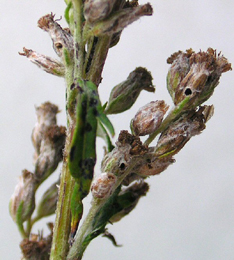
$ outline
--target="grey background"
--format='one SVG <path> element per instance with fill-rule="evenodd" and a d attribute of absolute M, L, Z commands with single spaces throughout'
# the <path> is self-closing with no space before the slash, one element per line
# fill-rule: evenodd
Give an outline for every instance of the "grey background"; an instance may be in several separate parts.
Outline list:
<path fill-rule="evenodd" d="M 215 104 L 215 113 L 204 132 L 190 141 L 176 157 L 177 162 L 160 175 L 149 179 L 150 191 L 133 212 L 119 223 L 109 226 L 109 230 L 123 247 L 115 249 L 107 239 L 100 237 L 92 242 L 85 253 L 84 260 L 122 259 L 133 260 L 147 259 L 166 260 L 204 260 L 209 259 L 218 260 L 234 260 L 234 196 L 233 151 L 234 143 L 233 130 L 234 96 L 232 71 L 223 75 L 220 84 L 207 104 Z M 22 169 L 32 170 L 32 156 L 33 150 L 30 138 L 35 121 L 34 105 L 38 105 L 48 100 L 58 105 L 62 111 L 59 115 L 58 123 L 65 125 L 64 99 L 65 85 L 63 79 L 54 77 L 42 71 L 17 54 L 24 46 L 56 58 L 52 49 L 50 39 L 46 33 L 37 28 L 37 20 L 43 15 L 52 12 L 59 18 L 63 13 L 65 5 L 63 1 L 47 0 L 34 1 L 0 0 L 0 86 L 1 90 L 0 101 L 0 172 L 0 198 L 1 202 L 0 241 L 0 259 L 12 260 L 20 258 L 19 242 L 20 238 L 17 228 L 8 214 L 8 203 Z M 129 121 L 140 107 L 152 100 L 163 99 L 171 106 L 171 101 L 166 89 L 165 80 L 168 68 L 166 58 L 179 49 L 185 50 L 191 47 L 196 51 L 205 50 L 209 47 L 215 48 L 226 56 L 230 62 L 234 61 L 233 41 L 234 37 L 234 2 L 226 0 L 204 0 L 190 1 L 174 0 L 160 1 L 151 1 L 154 8 L 154 17 L 146 17 L 136 22 L 125 30 L 118 45 L 110 50 L 103 75 L 103 81 L 100 87 L 101 98 L 103 102 L 107 100 L 112 87 L 126 78 L 137 65 L 147 67 L 152 73 L 157 90 L 155 94 L 142 92 L 139 99 L 130 111 L 111 117 L 117 133 L 122 129 L 129 129 Z M 53 217 L 38 223 L 35 227 L 34 232 L 43 228 L 46 235 L 45 221 L 52 221 Z M 48 180 L 43 188 L 39 190 L 39 196 L 49 183 L 56 179 L 60 169 Z M 99 155 L 102 155 L 102 141 L 98 141 Z M 89 198 L 85 208 L 89 206 Z M 98 165 L 96 173 L 100 171 Z M 65 25 L 64 19 L 60 22 Z"/>

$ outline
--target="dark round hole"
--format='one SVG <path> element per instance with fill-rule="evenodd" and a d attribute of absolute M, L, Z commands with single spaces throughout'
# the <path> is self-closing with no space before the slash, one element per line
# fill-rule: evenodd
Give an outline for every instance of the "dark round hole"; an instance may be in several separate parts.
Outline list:
<path fill-rule="evenodd" d="M 185 93 L 186 96 L 188 96 L 192 94 L 192 90 L 189 88 L 187 88 L 184 93 Z"/>
<path fill-rule="evenodd" d="M 60 49 L 64 46 L 60 43 L 56 43 L 55 45 L 57 49 Z"/>
<path fill-rule="evenodd" d="M 124 163 L 121 163 L 119 167 L 121 169 L 119 170 L 124 170 L 126 166 Z"/>

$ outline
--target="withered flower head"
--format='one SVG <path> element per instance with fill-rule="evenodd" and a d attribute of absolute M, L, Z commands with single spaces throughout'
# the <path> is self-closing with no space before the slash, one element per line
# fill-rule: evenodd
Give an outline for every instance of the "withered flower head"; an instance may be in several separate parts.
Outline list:
<path fill-rule="evenodd" d="M 164 101 L 153 101 L 140 108 L 131 123 L 131 127 L 135 135 L 140 136 L 142 136 L 150 134 L 157 130 L 161 123 L 163 118 L 169 107 L 169 106 L 166 105 Z"/>
<path fill-rule="evenodd" d="M 189 97 L 189 100 L 185 108 L 194 108 L 199 105 L 206 101 L 213 94 L 215 87 L 219 84 L 219 80 L 222 74 L 223 73 L 231 70 L 231 65 L 225 57 L 211 48 L 207 48 L 209 49 L 205 52 L 199 51 L 201 52 L 196 53 L 191 49 L 187 50 L 185 53 L 180 51 L 172 55 L 167 61 L 170 64 L 172 64 L 167 76 L 167 87 L 175 105 L 179 104 L 181 102 L 186 98 Z"/>
<path fill-rule="evenodd" d="M 191 138 L 193 136 L 200 134 L 204 130 L 206 126 L 206 122 L 212 117 L 214 110 L 213 106 L 202 106 L 197 110 L 193 110 L 185 114 L 180 118 L 171 124 L 161 135 L 158 141 L 157 145 L 155 149 L 155 155 L 160 157 L 171 156 L 179 152 L 184 146 Z"/>
<path fill-rule="evenodd" d="M 10 200 L 9 208 L 10 214 L 13 219 L 16 223 L 21 224 L 29 218 L 33 212 L 35 207 L 35 191 L 36 189 L 34 175 L 30 172 L 26 170 L 25 169 L 19 179 L 19 183 L 16 186 L 13 194 Z"/>
<path fill-rule="evenodd" d="M 85 18 L 88 22 L 93 23 L 104 19 L 109 16 L 115 4 L 116 0 L 85 0 L 84 7 L 84 14 Z"/>

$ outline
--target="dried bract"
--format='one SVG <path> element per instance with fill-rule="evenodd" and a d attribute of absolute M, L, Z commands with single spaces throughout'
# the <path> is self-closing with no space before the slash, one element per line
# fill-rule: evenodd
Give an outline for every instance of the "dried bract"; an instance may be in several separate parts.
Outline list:
<path fill-rule="evenodd" d="M 163 118 L 169 107 L 169 106 L 166 105 L 164 101 L 152 101 L 139 109 L 137 113 L 133 119 L 131 123 L 131 127 L 135 135 L 142 136 L 150 134 L 157 130 L 161 123 Z"/>
<path fill-rule="evenodd" d="M 231 70 L 231 65 L 226 58 L 219 53 L 218 55 L 212 48 L 208 48 L 207 52 L 201 52 L 195 53 L 190 49 L 184 53 L 180 51 L 174 54 L 168 59 L 168 63 L 172 64 L 167 76 L 167 87 L 175 105 L 179 104 L 181 102 L 188 97 L 190 98 L 184 109 L 188 109 L 194 108 L 207 100 L 213 94 L 215 87 L 219 84 L 219 80 L 222 74 L 223 73 Z"/>
<path fill-rule="evenodd" d="M 47 56 L 40 54 L 32 50 L 28 49 L 27 50 L 24 46 L 23 51 L 23 53 L 19 53 L 20 55 L 25 56 L 33 63 L 46 72 L 57 76 L 64 77 L 65 75 L 65 69 L 64 65 L 60 62 Z"/>
<path fill-rule="evenodd" d="M 107 107 L 106 106 L 105 112 L 108 114 L 114 114 L 123 112 L 129 109 L 135 102 L 141 91 L 144 90 L 151 92 L 152 92 L 156 91 L 152 83 L 152 78 L 151 73 L 146 70 L 145 68 L 139 67 L 134 70 L 134 71 L 130 73 L 127 79 L 113 88 L 110 95 Z"/>

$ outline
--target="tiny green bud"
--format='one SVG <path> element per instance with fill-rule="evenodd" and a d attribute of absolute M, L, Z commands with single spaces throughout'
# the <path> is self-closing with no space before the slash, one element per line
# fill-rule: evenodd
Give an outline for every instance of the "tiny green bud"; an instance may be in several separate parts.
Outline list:
<path fill-rule="evenodd" d="M 102 199 L 106 198 L 110 196 L 114 190 L 114 186 L 117 180 L 117 178 L 114 174 L 110 173 L 102 173 L 98 178 L 93 181 L 91 188 L 91 190 L 93 197 L 97 198 Z"/>
<path fill-rule="evenodd" d="M 219 80 L 222 74 L 223 73 L 231 70 L 231 65 L 225 57 L 220 54 L 217 55 L 215 50 L 208 48 L 207 52 L 202 52 L 194 53 L 191 48 L 184 53 L 180 51 L 172 55 L 167 61 L 170 64 L 172 64 L 167 76 L 167 87 L 175 105 L 181 103 L 185 98 L 190 97 L 190 99 L 183 109 L 190 109 L 202 104 L 204 102 L 213 94 L 215 87 L 219 84 Z"/>
<path fill-rule="evenodd" d="M 111 92 L 109 99 L 108 104 L 105 110 L 106 114 L 115 114 L 123 112 L 129 109 L 135 102 L 140 93 L 143 89 L 150 92 L 154 92 L 155 90 L 154 86 L 152 84 L 152 78 L 151 73 L 146 70 L 145 68 L 139 67 L 134 70 L 134 71 L 130 73 L 127 79 L 123 82 L 114 87 Z"/>
<path fill-rule="evenodd" d="M 37 214 L 36 218 L 38 219 L 51 215 L 55 213 L 58 196 L 58 192 L 59 182 L 58 180 L 57 182 L 51 185 L 45 192 L 42 196 L 37 207 Z"/>
<path fill-rule="evenodd" d="M 160 157 L 164 157 L 171 156 L 179 152 L 190 139 L 193 136 L 200 134 L 202 130 L 204 130 L 206 126 L 205 123 L 210 119 L 213 114 L 213 110 L 214 110 L 213 106 L 201 106 L 197 111 L 193 110 L 187 113 L 182 115 L 179 119 L 174 122 L 163 132 L 159 138 L 157 145 L 155 149 L 155 155 Z"/>
<path fill-rule="evenodd" d="M 22 176 L 20 176 L 19 181 L 19 182 L 16 186 L 13 194 L 10 200 L 9 208 L 10 214 L 13 219 L 16 223 L 20 225 L 30 217 L 34 210 L 35 206 L 35 194 L 36 188 L 35 181 L 33 173 L 30 172 L 26 170 L 22 170 Z"/>
<path fill-rule="evenodd" d="M 60 62 L 54 59 L 44 55 L 38 53 L 32 50 L 28 49 L 27 50 L 24 46 L 23 51 L 23 53 L 19 53 L 20 55 L 25 56 L 33 63 L 46 72 L 57 76 L 64 77 L 65 75 L 65 69 L 64 65 Z"/>
<path fill-rule="evenodd" d="M 169 106 L 166 105 L 164 101 L 153 101 L 140 108 L 135 116 L 132 120 L 131 123 L 131 127 L 135 135 L 142 136 L 150 134 L 157 130 L 158 128 L 161 124 L 163 117 L 167 111 L 169 107 Z"/>
<path fill-rule="evenodd" d="M 88 22 L 93 23 L 104 19 L 109 16 L 115 4 L 116 0 L 86 0 L 84 4 L 84 14 L 85 18 Z"/>

